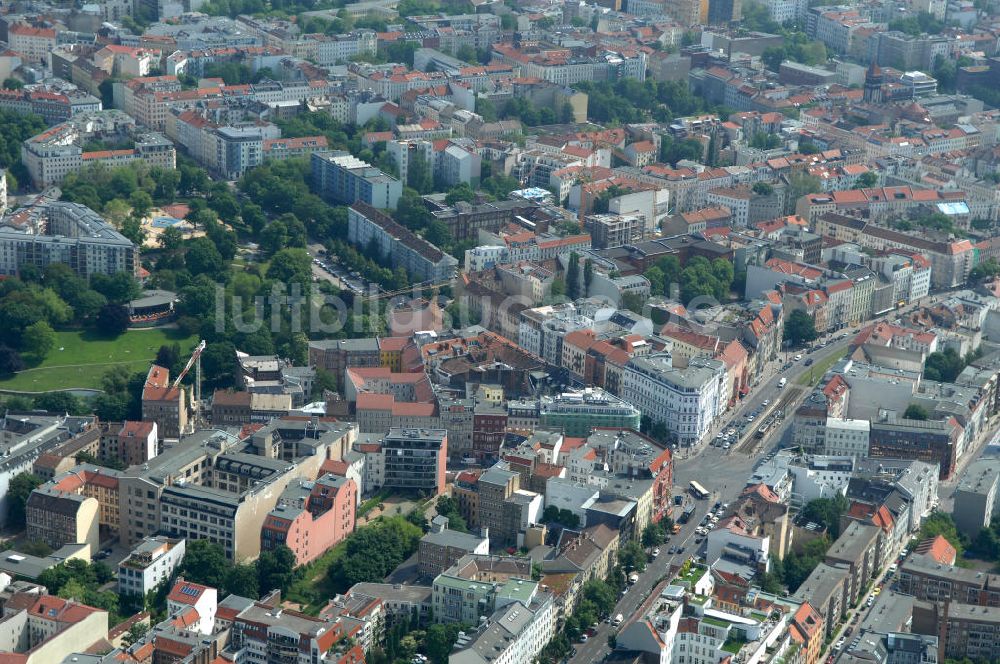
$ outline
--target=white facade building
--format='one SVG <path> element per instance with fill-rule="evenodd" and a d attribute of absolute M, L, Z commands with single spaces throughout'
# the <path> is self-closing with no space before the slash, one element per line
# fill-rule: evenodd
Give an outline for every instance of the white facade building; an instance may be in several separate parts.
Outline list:
<path fill-rule="evenodd" d="M 826 422 L 824 454 L 834 456 L 849 456 L 859 458 L 865 458 L 868 454 L 870 431 L 870 424 L 869 420 L 828 418 Z"/>
<path fill-rule="evenodd" d="M 634 358 L 624 368 L 622 397 L 637 407 L 654 422 L 661 422 L 674 434 L 682 445 L 695 445 L 702 440 L 717 417 L 726 409 L 726 372 L 724 362 L 708 358 L 691 358 L 686 368 L 674 368 L 671 355 L 666 352 Z"/>
<path fill-rule="evenodd" d="M 147 538 L 134 548 L 128 557 L 118 565 L 118 593 L 144 596 L 155 588 L 160 582 L 170 578 L 173 572 L 181 562 L 185 554 L 186 548 L 184 539 L 176 539 L 163 536 L 153 536 Z"/>

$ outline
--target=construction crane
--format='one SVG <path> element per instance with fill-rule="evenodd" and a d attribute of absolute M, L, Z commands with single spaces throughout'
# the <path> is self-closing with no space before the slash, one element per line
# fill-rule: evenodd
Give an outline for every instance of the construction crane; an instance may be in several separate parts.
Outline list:
<path fill-rule="evenodd" d="M 202 380 L 200 358 L 206 346 L 206 340 L 201 340 L 192 353 L 190 358 L 183 369 L 172 384 L 174 388 L 178 387 L 193 366 L 195 366 L 196 373 L 194 389 L 194 397 L 192 406 L 195 408 L 196 412 L 200 405 L 201 397 L 201 384 Z"/>

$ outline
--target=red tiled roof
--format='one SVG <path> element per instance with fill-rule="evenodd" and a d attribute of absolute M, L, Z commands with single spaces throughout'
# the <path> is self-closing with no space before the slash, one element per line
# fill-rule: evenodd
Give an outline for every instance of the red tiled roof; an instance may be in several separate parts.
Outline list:
<path fill-rule="evenodd" d="M 187 581 L 180 577 L 175 583 L 169 594 L 167 599 L 181 604 L 185 604 L 193 606 L 209 588 L 206 586 Z"/>
<path fill-rule="evenodd" d="M 916 553 L 929 556 L 940 564 L 953 565 L 957 556 L 957 552 L 954 546 L 949 543 L 942 535 L 938 535 L 932 538 L 929 538 L 920 542 L 915 550 Z"/>

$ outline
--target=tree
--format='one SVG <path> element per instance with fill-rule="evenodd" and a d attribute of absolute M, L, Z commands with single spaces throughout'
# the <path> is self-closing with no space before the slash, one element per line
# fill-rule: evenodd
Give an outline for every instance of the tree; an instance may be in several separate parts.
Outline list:
<path fill-rule="evenodd" d="M 664 543 L 667 538 L 667 531 L 663 523 L 651 523 L 643 530 L 642 537 L 642 545 L 648 547 L 655 547 Z"/>
<path fill-rule="evenodd" d="M 986 279 L 990 279 L 1000 274 L 1000 265 L 995 258 L 990 258 L 974 267 L 969 273 L 968 280 L 969 284 L 974 284 Z"/>
<path fill-rule="evenodd" d="M 3 81 L 2 85 L 4 89 L 13 90 L 18 90 L 24 88 L 24 83 L 18 79 L 10 77 L 6 77 Z"/>
<path fill-rule="evenodd" d="M 467 524 L 459 509 L 457 501 L 449 496 L 443 495 L 438 498 L 436 505 L 436 510 L 439 515 L 447 517 L 450 520 L 448 525 L 449 529 L 461 532 L 468 532 Z"/>
<path fill-rule="evenodd" d="M 133 216 L 140 220 L 148 216 L 153 205 L 153 201 L 150 195 L 146 191 L 140 190 L 135 190 L 129 197 L 129 202 L 132 207 L 132 212 Z"/>
<path fill-rule="evenodd" d="M 8 499 L 8 524 L 16 529 L 25 527 L 26 503 L 32 491 L 43 483 L 42 478 L 30 473 L 22 472 L 11 479 L 7 493 Z"/>
<path fill-rule="evenodd" d="M 554 506 L 549 506 L 543 514 L 543 520 L 550 522 L 554 522 L 559 523 L 565 527 L 572 529 L 578 528 L 580 523 L 579 516 L 570 510 L 566 509 L 559 509 Z"/>
<path fill-rule="evenodd" d="M 397 203 L 397 207 L 393 217 L 402 225 L 414 231 L 425 228 L 431 221 L 432 217 L 418 191 L 409 187 L 404 187 L 402 194 Z"/>
<path fill-rule="evenodd" d="M 801 513 L 804 519 L 815 522 L 825 527 L 833 541 L 840 535 L 840 522 L 842 515 L 850 508 L 850 503 L 847 498 L 838 493 L 834 498 L 823 498 L 812 500 L 804 506 Z"/>
<path fill-rule="evenodd" d="M 753 193 L 763 196 L 770 196 L 775 191 L 772 185 L 766 182 L 761 181 L 754 184 L 752 188 Z"/>
<path fill-rule="evenodd" d="M 185 551 L 185 555 L 179 568 L 179 575 L 192 582 L 217 588 L 224 587 L 224 582 L 226 571 L 231 565 L 227 560 L 223 548 L 218 544 L 205 539 L 195 539 L 189 541 Z"/>
<path fill-rule="evenodd" d="M 803 170 L 792 174 L 789 178 L 789 198 L 792 205 L 794 205 L 800 197 L 809 194 L 822 192 L 822 184 L 818 177 L 807 174 Z"/>
<path fill-rule="evenodd" d="M 399 516 L 356 531 L 345 540 L 345 554 L 329 568 L 328 577 L 332 587 L 340 591 L 360 582 L 381 582 L 396 566 L 415 552 L 420 538 L 423 534 L 422 530 Z"/>
<path fill-rule="evenodd" d="M 129 319 L 128 310 L 124 306 L 116 304 L 105 304 L 99 311 L 95 322 L 97 330 L 104 336 L 112 337 L 116 337 L 125 332 L 129 325 Z"/>
<path fill-rule="evenodd" d="M 234 344 L 228 341 L 222 341 L 208 344 L 202 354 L 201 359 L 204 381 L 215 387 L 230 387 L 233 383 L 233 375 L 236 352 Z"/>
<path fill-rule="evenodd" d="M 262 552 L 258 559 L 257 564 L 259 587 L 265 592 L 276 590 L 286 591 L 294 579 L 294 568 L 296 564 L 295 554 L 286 545 L 280 545 L 271 550 Z"/>
<path fill-rule="evenodd" d="M 25 365 L 20 355 L 16 350 L 12 349 L 5 345 L 0 344 L 0 376 L 13 374 L 24 369 Z"/>
<path fill-rule="evenodd" d="M 619 562 L 626 571 L 636 571 L 641 573 L 645 570 L 647 558 L 647 554 L 640 543 L 633 540 L 619 549 Z"/>
<path fill-rule="evenodd" d="M 91 287 L 106 297 L 109 302 L 116 304 L 122 304 L 134 299 L 140 295 L 142 290 L 137 280 L 128 272 L 119 272 L 113 275 L 95 274 L 91 276 Z"/>
<path fill-rule="evenodd" d="M 953 382 L 965 367 L 966 362 L 953 347 L 947 347 L 944 352 L 938 351 L 927 356 L 924 367 L 924 378 L 931 381 L 948 382 Z"/>
<path fill-rule="evenodd" d="M 24 341 L 24 351 L 32 355 L 39 360 L 43 360 L 54 347 L 57 339 L 55 332 L 48 322 L 44 321 L 39 321 L 25 328 Z"/>
<path fill-rule="evenodd" d="M 867 171 L 857 178 L 855 189 L 874 187 L 878 182 L 878 175 L 873 171 Z"/>
<path fill-rule="evenodd" d="M 54 413 L 66 413 L 78 415 L 83 413 L 84 409 L 80 401 L 76 396 L 69 392 L 50 392 L 37 396 L 34 400 L 34 408 Z"/>
<path fill-rule="evenodd" d="M 566 277 L 567 293 L 568 298 L 574 301 L 580 297 L 580 277 L 579 254 L 574 251 L 570 253 Z"/>
<path fill-rule="evenodd" d="M 176 342 L 171 345 L 162 345 L 158 350 L 155 361 L 157 365 L 170 369 L 172 374 L 176 373 L 181 361 L 181 352 L 179 343 Z"/>
<path fill-rule="evenodd" d="M 922 540 L 935 537 L 939 534 L 946 539 L 956 550 L 958 557 L 961 557 L 964 551 L 964 543 L 961 536 L 958 532 L 954 522 L 951 516 L 943 512 L 935 511 L 925 518 L 921 524 L 920 537 Z"/>
<path fill-rule="evenodd" d="M 915 420 L 928 420 L 929 414 L 925 408 L 918 404 L 909 404 L 904 413 L 904 418 Z"/>
<path fill-rule="evenodd" d="M 259 246 L 269 255 L 277 252 L 288 245 L 288 228 L 279 218 L 267 225 L 260 234 Z"/>
<path fill-rule="evenodd" d="M 591 602 L 596 608 L 599 615 L 605 617 L 611 614 L 615 607 L 618 600 L 617 592 L 606 582 L 598 579 L 593 579 L 584 584 L 582 590 L 583 598 Z"/>
<path fill-rule="evenodd" d="M 803 310 L 795 310 L 789 316 L 784 327 L 784 339 L 793 345 L 796 345 L 816 339 L 817 335 L 813 319 Z"/>
<path fill-rule="evenodd" d="M 550 289 L 551 296 L 554 298 L 562 297 L 566 295 L 566 282 L 561 278 L 555 278 L 552 282 Z"/>
<path fill-rule="evenodd" d="M 475 192 L 468 183 L 463 182 L 451 189 L 447 194 L 444 201 L 448 205 L 453 205 L 458 202 L 474 202 L 476 197 Z"/>
<path fill-rule="evenodd" d="M 587 259 L 584 264 L 584 296 L 589 296 L 591 284 L 593 279 L 593 263 L 591 259 Z"/>
<path fill-rule="evenodd" d="M 192 275 L 206 274 L 213 277 L 219 275 L 224 267 L 224 259 L 215 244 L 207 237 L 198 237 L 189 241 L 185 255 L 185 264 Z"/>
<path fill-rule="evenodd" d="M 122 644 L 124 648 L 128 648 L 142 640 L 146 633 L 149 631 L 150 627 L 148 622 L 139 622 L 132 625 L 127 633 L 122 636 Z"/>
<path fill-rule="evenodd" d="M 428 627 L 424 639 L 424 652 L 434 664 L 446 664 L 460 632 L 468 627 L 459 623 L 451 623 L 449 624 L 433 624 Z"/>
<path fill-rule="evenodd" d="M 251 599 L 257 599 L 260 594 L 258 582 L 258 571 L 254 565 L 242 564 L 237 564 L 228 568 L 224 573 L 223 588 L 226 593 L 233 594 Z"/>
<path fill-rule="evenodd" d="M 287 248 L 279 251 L 273 256 L 266 275 L 268 279 L 276 280 L 284 284 L 287 288 L 296 283 L 300 285 L 302 294 L 307 296 L 311 283 L 312 274 L 311 269 L 312 264 L 310 255 L 302 248 Z"/>

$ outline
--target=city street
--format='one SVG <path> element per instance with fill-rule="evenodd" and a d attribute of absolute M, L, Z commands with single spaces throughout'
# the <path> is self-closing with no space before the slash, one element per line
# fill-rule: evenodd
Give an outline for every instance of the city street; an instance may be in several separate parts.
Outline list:
<path fill-rule="evenodd" d="M 621 613 L 625 617 L 624 626 L 640 617 L 638 610 L 658 583 L 674 569 L 679 568 L 686 559 L 699 554 L 695 545 L 695 530 L 707 511 L 717 502 L 731 503 L 741 492 L 758 458 L 776 441 L 780 441 L 791 422 L 790 409 L 786 418 L 765 437 L 757 452 L 748 456 L 745 452 L 737 452 L 736 446 L 728 450 L 704 444 L 694 451 L 679 450 L 675 457 L 674 472 L 674 494 L 684 494 L 687 500 L 693 500 L 686 491 L 689 481 L 696 480 L 713 494 L 708 500 L 694 500 L 695 512 L 687 523 L 682 525 L 680 532 L 660 547 L 660 556 L 649 563 L 637 582 L 619 601 L 611 616 Z M 833 354 L 843 354 L 851 338 L 850 333 L 848 338 L 808 355 L 785 371 L 776 371 L 753 391 L 752 395 L 736 408 L 729 420 L 736 420 L 752 410 L 762 408 L 763 400 L 769 400 L 771 409 L 779 401 L 782 393 L 793 388 L 797 379 L 812 368 L 804 365 L 806 357 L 813 358 L 813 365 L 820 365 Z M 603 621 L 594 635 L 585 643 L 575 643 L 576 653 L 569 661 L 579 664 L 601 661 L 610 651 L 608 637 L 620 630 Z M 778 381 L 783 375 L 788 381 L 786 388 L 778 389 Z M 667 552 L 676 545 L 681 551 L 672 555 Z M 803 389 L 800 396 L 808 395 L 809 389 Z M 755 427 L 746 432 L 751 437 Z"/>

